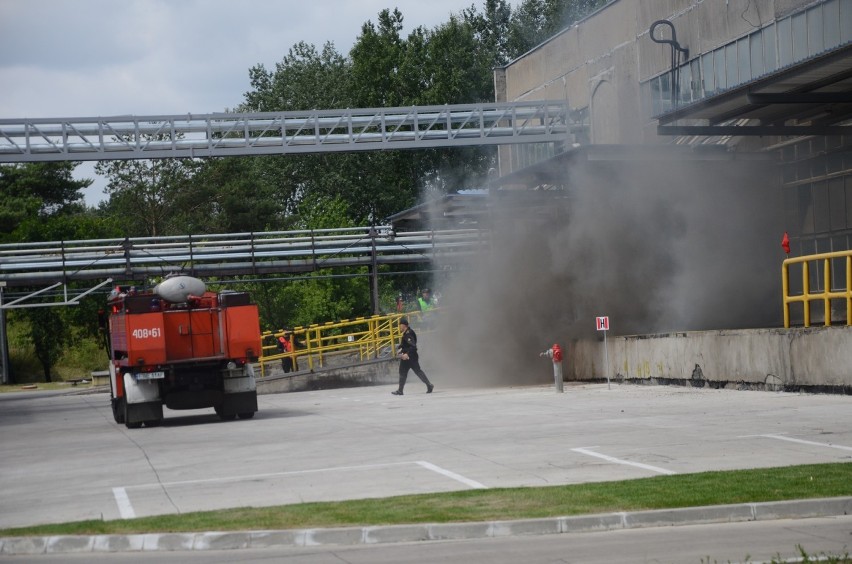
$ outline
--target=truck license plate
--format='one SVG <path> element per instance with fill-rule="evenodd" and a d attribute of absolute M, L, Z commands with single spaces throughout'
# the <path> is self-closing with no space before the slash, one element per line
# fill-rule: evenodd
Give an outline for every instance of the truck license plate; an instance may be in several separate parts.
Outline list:
<path fill-rule="evenodd" d="M 153 371 L 155 372 L 139 373 L 134 374 L 136 381 L 148 380 L 161 379 L 165 378 L 165 371 Z"/>

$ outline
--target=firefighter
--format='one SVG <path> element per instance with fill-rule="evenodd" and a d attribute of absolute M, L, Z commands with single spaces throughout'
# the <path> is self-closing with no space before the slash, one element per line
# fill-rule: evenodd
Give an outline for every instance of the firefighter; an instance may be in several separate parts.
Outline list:
<path fill-rule="evenodd" d="M 293 343 L 289 332 L 285 332 L 277 339 L 278 349 L 283 353 L 289 353 L 293 351 Z M 290 373 L 293 369 L 293 360 L 292 356 L 282 357 L 282 367 L 285 373 Z"/>
<path fill-rule="evenodd" d="M 398 390 L 392 392 L 393 395 L 403 396 L 403 391 L 409 370 L 412 369 L 415 373 L 427 387 L 427 393 L 432 393 L 434 386 L 430 382 L 419 364 L 419 357 L 417 347 L 417 337 L 415 332 L 411 329 L 407 318 L 402 317 L 399 322 L 401 334 L 400 343 L 398 349 L 398 355 L 400 359 L 399 372 L 399 381 Z"/>
<path fill-rule="evenodd" d="M 431 290 L 428 288 L 423 288 L 421 295 L 417 300 L 420 311 L 425 312 L 432 310 L 436 305 L 434 300 L 431 295 Z"/>

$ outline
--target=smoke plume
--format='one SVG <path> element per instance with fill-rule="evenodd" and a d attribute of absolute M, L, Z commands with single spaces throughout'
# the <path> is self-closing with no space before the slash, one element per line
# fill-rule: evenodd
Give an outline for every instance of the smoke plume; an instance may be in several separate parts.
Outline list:
<path fill-rule="evenodd" d="M 766 164 L 731 161 L 674 163 L 666 161 L 606 162 L 572 166 L 559 171 L 565 182 L 562 190 L 491 194 L 489 201 L 491 250 L 445 288 L 439 332 L 431 336 L 432 365 L 461 385 L 495 385 L 544 383 L 553 379 L 549 362 L 537 356 L 556 342 L 564 346 L 572 340 L 601 337 L 595 330 L 595 316 L 609 315 L 611 335 L 619 335 L 775 326 L 780 323 L 780 202 L 781 197 L 771 169 Z"/>

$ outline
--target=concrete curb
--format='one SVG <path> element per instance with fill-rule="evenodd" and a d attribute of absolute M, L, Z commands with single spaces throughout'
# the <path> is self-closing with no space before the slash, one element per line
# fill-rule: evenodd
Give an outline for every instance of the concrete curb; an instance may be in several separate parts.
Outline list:
<path fill-rule="evenodd" d="M 292 530 L 73 536 L 25 537 L 0 538 L 0 554 L 11 555 L 159 551 L 226 550 L 288 546 L 352 545 L 444 540 L 455 540 L 511 536 L 593 532 L 636 528 L 837 516 L 852 514 L 852 496 L 845 497 L 699 507 L 505 521 L 377 526 Z"/>

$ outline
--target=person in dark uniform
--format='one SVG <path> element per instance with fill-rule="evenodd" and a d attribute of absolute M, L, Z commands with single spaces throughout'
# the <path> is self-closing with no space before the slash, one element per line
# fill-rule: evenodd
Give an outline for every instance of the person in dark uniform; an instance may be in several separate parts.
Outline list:
<path fill-rule="evenodd" d="M 427 393 L 432 393 L 434 386 L 430 382 L 419 364 L 419 358 L 417 348 L 417 337 L 415 332 L 411 329 L 407 318 L 403 317 L 399 322 L 402 333 L 398 350 L 398 354 L 400 359 L 399 372 L 399 383 L 398 390 L 392 392 L 393 395 L 403 395 L 403 391 L 409 370 L 413 369 L 414 373 L 427 385 Z"/>

